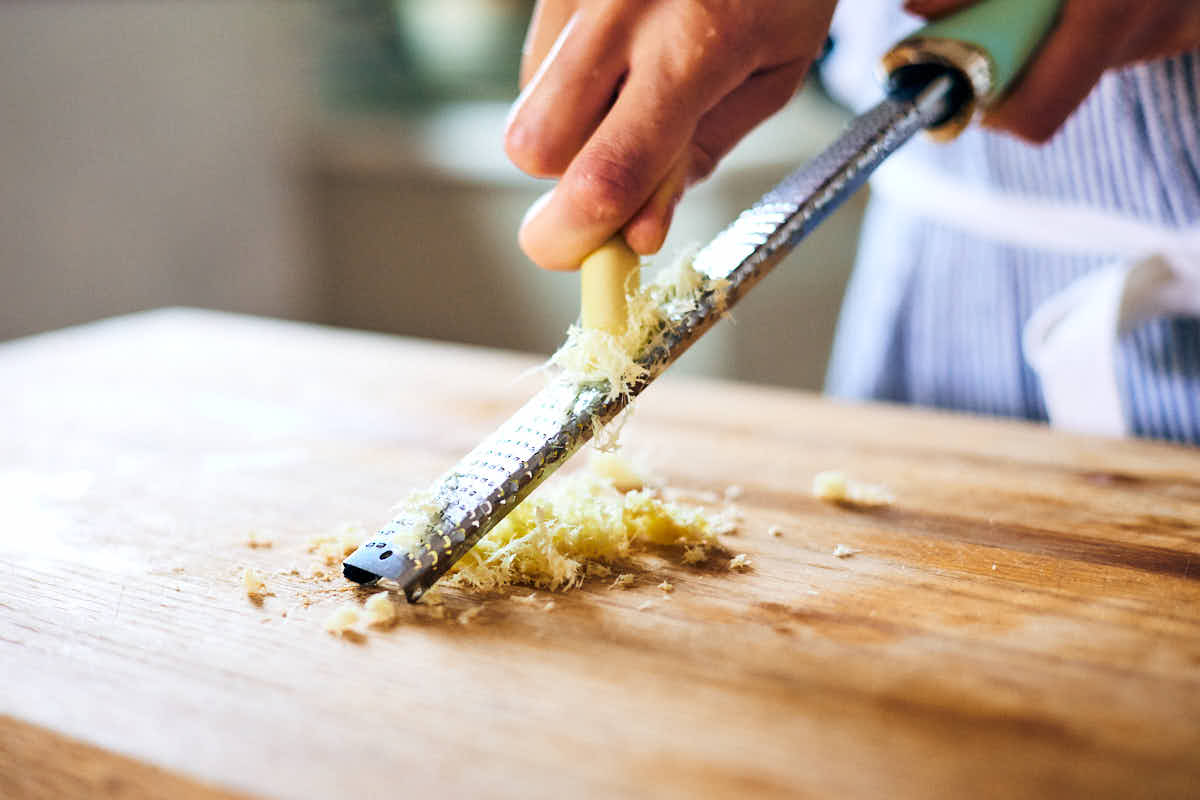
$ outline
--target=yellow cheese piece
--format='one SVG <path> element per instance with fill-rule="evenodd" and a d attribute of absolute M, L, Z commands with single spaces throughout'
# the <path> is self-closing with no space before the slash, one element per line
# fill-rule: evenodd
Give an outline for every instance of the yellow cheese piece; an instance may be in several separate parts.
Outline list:
<path fill-rule="evenodd" d="M 386 591 L 371 595 L 364 603 L 364 608 L 367 624 L 377 626 L 387 626 L 393 623 L 397 618 L 396 608 Z"/>
<path fill-rule="evenodd" d="M 334 609 L 326 619 L 323 624 L 324 629 L 328 632 L 336 635 L 356 632 L 356 628 L 361 624 L 363 617 L 358 607 L 352 603 L 345 603 Z"/>
<path fill-rule="evenodd" d="M 252 567 L 246 566 L 243 571 L 243 582 L 245 591 L 247 596 L 253 598 L 260 598 L 267 593 L 266 583 L 262 576 L 257 570 Z"/>
<path fill-rule="evenodd" d="M 851 479 L 840 471 L 830 470 L 816 474 L 813 479 L 812 492 L 815 497 L 823 501 L 851 506 L 868 507 L 877 507 L 889 505 L 895 501 L 894 495 L 885 487 Z"/>
<path fill-rule="evenodd" d="M 639 285 L 638 270 L 640 259 L 628 246 L 620 236 L 615 236 L 585 258 L 581 265 L 581 325 L 587 330 L 602 330 L 619 338 L 625 331 L 628 319 L 627 298 Z"/>

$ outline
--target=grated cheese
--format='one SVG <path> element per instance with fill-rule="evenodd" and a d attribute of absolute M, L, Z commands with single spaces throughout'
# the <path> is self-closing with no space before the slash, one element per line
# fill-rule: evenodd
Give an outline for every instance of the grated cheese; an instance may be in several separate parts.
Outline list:
<path fill-rule="evenodd" d="M 861 552 L 861 550 L 853 548 L 843 544 L 837 544 L 833 550 L 832 554 L 838 558 L 847 558 Z"/>
<path fill-rule="evenodd" d="M 243 571 L 243 583 L 246 595 L 252 598 L 261 598 L 267 593 L 265 580 L 259 572 L 252 567 L 246 566 Z"/>
<path fill-rule="evenodd" d="M 460 613 L 458 618 L 458 622 L 463 625 L 469 624 L 482 612 L 483 608 L 482 606 L 474 606 Z"/>
<path fill-rule="evenodd" d="M 618 576 L 612 583 L 610 588 L 616 588 L 627 589 L 632 587 L 635 582 L 635 576 L 630 573 L 625 573 Z"/>
<path fill-rule="evenodd" d="M 612 571 L 610 568 L 602 564 L 595 562 L 588 562 L 585 573 L 587 577 L 595 577 L 602 578 L 610 576 Z"/>
<path fill-rule="evenodd" d="M 893 494 L 885 487 L 853 480 L 847 477 L 843 472 L 832 470 L 819 473 L 813 479 L 812 492 L 815 497 L 823 501 L 863 507 L 876 507 L 890 505 L 895 499 Z"/>
<path fill-rule="evenodd" d="M 591 472 L 549 484 L 521 503 L 459 560 L 441 582 L 444 586 L 494 591 L 517 584 L 558 591 L 581 585 L 585 578 L 611 575 L 610 566 L 647 545 L 680 545 L 684 564 L 704 562 L 718 535 L 737 530 L 735 519 L 671 502 L 656 495 L 645 476 L 618 458 L 594 458 Z M 560 380 L 582 384 L 607 384 L 608 399 L 629 394 L 632 386 L 646 376 L 646 368 L 637 362 L 707 292 L 720 291 L 728 282 L 708 279 L 693 268 L 690 252 L 643 284 L 631 278 L 626 284 L 626 324 L 605 329 L 572 325 L 564 343 L 547 364 L 558 371 Z M 393 536 L 394 545 L 411 551 L 423 547 L 439 512 L 429 492 L 411 494 L 400 505 L 430 522 L 411 531 L 411 539 Z M 351 536 L 318 538 L 311 547 L 332 566 L 354 550 L 365 536 L 360 529 Z M 594 443 L 599 450 L 613 449 L 624 414 L 595 435 Z"/>
<path fill-rule="evenodd" d="M 444 586 L 494 591 L 518 584 L 555 591 L 580 586 L 586 577 L 608 577 L 612 564 L 628 558 L 646 545 L 675 545 L 699 547 L 699 562 L 707 558 L 707 547 L 717 545 L 717 534 L 726 521 L 701 509 L 665 501 L 648 489 L 620 492 L 609 478 L 582 472 L 545 485 L 518 506 L 458 562 L 442 581 Z M 415 531 L 411 546 L 418 546 Z M 394 543 L 403 548 L 407 543 L 398 540 Z"/>
<path fill-rule="evenodd" d="M 317 554 L 324 564 L 330 566 L 338 564 L 357 549 L 367 534 L 366 529 L 356 525 L 344 525 L 331 533 L 310 537 L 308 544 L 308 552 Z"/>
<path fill-rule="evenodd" d="M 652 280 L 636 287 L 630 286 L 627 296 L 627 320 L 624 330 L 615 335 L 599 328 L 589 329 L 577 324 L 569 328 L 566 341 L 551 357 L 550 364 L 559 368 L 566 379 L 579 383 L 608 382 L 608 399 L 613 399 L 622 394 L 628 394 L 631 386 L 646 375 L 646 369 L 636 361 L 638 357 L 656 344 L 676 316 L 690 308 L 705 290 L 721 288 L 723 282 L 708 280 L 692 266 L 693 251 L 675 260 L 673 264 L 659 271 Z"/>
<path fill-rule="evenodd" d="M 383 627 L 391 624 L 396 620 L 397 614 L 395 605 L 391 600 L 389 594 L 385 591 L 373 594 L 366 601 L 363 607 L 368 625 Z"/>
<path fill-rule="evenodd" d="M 589 461 L 589 469 L 593 474 L 611 481 L 615 489 L 622 492 L 627 492 L 645 489 L 650 482 L 643 473 L 626 459 L 615 453 L 596 450 L 591 453 Z"/>
<path fill-rule="evenodd" d="M 357 632 L 357 627 L 361 624 L 363 616 L 358 607 L 350 602 L 336 607 L 325 620 L 323 624 L 324 630 L 334 635 L 344 635 L 348 633 Z"/>
<path fill-rule="evenodd" d="M 730 569 L 737 570 L 743 570 L 748 569 L 752 566 L 752 562 L 746 553 L 736 554 L 730 561 L 729 564 Z"/>
<path fill-rule="evenodd" d="M 675 586 L 665 579 L 664 581 L 657 586 L 657 588 L 664 592 L 669 594 L 674 591 Z"/>

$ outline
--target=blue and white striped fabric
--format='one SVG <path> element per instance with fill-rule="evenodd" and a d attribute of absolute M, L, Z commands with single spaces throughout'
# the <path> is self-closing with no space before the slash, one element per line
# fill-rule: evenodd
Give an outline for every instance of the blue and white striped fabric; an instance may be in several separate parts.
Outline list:
<path fill-rule="evenodd" d="M 827 380 L 827 392 L 843 397 L 880 399 L 1045 421 L 1047 414 L 1039 379 L 1022 357 L 1021 332 L 1036 308 L 1079 278 L 1113 262 L 1113 252 L 1052 252 L 984 238 L 908 210 L 892 198 L 875 198 L 868 212 L 856 270 L 847 292 Z M 1200 226 L 1200 51 L 1107 74 L 1082 106 L 1050 143 L 1040 148 L 974 127 L 948 146 L 917 140 L 905 146 L 904 157 L 917 159 L 965 184 L 1071 206 L 1090 208 L 1174 230 Z M 1130 429 L 1136 435 L 1200 444 L 1200 317 L 1159 317 L 1137 327 L 1120 341 L 1118 367 Z M 887 2 L 843 0 L 834 24 L 835 46 L 822 73 L 828 87 L 856 107 L 863 108 L 880 97 L 872 72 L 879 55 L 915 23 Z"/>

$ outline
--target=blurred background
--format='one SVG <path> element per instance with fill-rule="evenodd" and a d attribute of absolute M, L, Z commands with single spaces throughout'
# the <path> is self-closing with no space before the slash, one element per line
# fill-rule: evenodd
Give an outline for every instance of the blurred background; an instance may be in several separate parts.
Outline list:
<path fill-rule="evenodd" d="M 532 0 L 100 0 L 85 2 L 0 3 L 0 340 L 169 304 L 207 307 L 544 353 L 556 347 L 578 308 L 576 276 L 538 271 L 522 256 L 514 241 L 520 217 L 548 184 L 524 176 L 503 157 L 501 135 Z M 679 363 L 679 371 L 810 388 L 820 387 L 842 291 L 852 262 L 864 199 L 860 194 L 831 219 L 735 311 L 735 324 L 722 323 Z M 771 185 L 830 141 L 847 117 L 811 85 L 732 154 L 711 180 L 684 198 L 662 259 L 706 241 Z"/>

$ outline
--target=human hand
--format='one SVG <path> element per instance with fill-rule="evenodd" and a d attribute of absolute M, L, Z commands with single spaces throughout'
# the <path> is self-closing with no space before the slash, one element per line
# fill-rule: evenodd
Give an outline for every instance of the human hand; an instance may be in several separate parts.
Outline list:
<path fill-rule="evenodd" d="M 583 257 L 620 230 L 633 250 L 646 255 L 661 248 L 678 199 L 689 185 L 707 176 L 721 159 L 750 130 L 785 104 L 796 90 L 825 39 L 836 0 L 539 0 L 525 45 L 522 68 L 523 91 L 513 107 L 505 138 L 506 151 L 515 164 L 534 176 L 560 178 L 554 190 L 533 205 L 522 224 L 518 241 L 534 262 L 549 269 L 575 269 Z"/>
<path fill-rule="evenodd" d="M 1064 0 L 1057 23 L 1007 97 L 983 116 L 982 124 L 1039 144 L 1048 141 L 1087 96 L 1107 69 L 1174 55 L 1200 45 L 1200 4 L 1191 0 Z M 933 19 L 972 4 L 977 0 L 906 0 L 905 10 Z"/>

